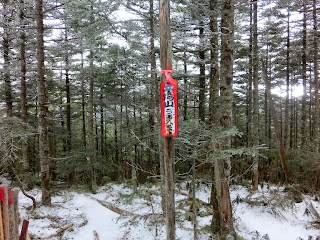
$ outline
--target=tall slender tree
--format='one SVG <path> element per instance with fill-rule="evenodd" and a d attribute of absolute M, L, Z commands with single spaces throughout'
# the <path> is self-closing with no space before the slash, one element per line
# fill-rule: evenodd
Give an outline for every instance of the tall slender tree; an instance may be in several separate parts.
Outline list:
<path fill-rule="evenodd" d="M 155 40 L 154 19 L 154 2 L 153 0 L 149 0 L 149 13 L 150 35 L 150 53 L 151 69 L 151 73 L 150 86 L 151 92 L 149 116 L 150 139 L 150 166 L 152 166 L 154 172 L 156 175 L 156 163 L 155 144 L 156 140 L 155 127 L 155 108 L 156 98 L 155 94 L 157 93 L 156 88 L 157 90 L 157 82 L 156 65 L 155 44 Z"/>
<path fill-rule="evenodd" d="M 219 98 L 219 68 L 218 64 L 219 54 L 219 45 L 218 40 L 219 36 L 218 27 L 218 19 L 219 13 L 218 8 L 218 4 L 217 0 L 210 0 L 210 7 L 211 13 L 209 27 L 210 25 L 211 36 L 210 41 L 211 45 L 210 56 L 210 103 L 209 107 L 210 109 L 210 122 L 213 127 L 219 127 L 219 106 L 218 102 Z M 218 233 L 220 229 L 220 217 L 219 206 L 217 196 L 217 188 L 215 180 L 214 182 L 215 177 L 213 174 L 213 180 L 211 192 L 211 199 L 210 201 L 213 207 L 213 210 L 211 226 L 211 231 L 214 233 Z M 215 171 L 213 167 L 213 173 Z"/>
<path fill-rule="evenodd" d="M 290 78 L 290 16 L 289 7 L 288 5 L 287 22 L 287 36 L 286 55 L 286 92 L 285 111 L 284 130 L 284 146 L 286 149 L 288 144 L 289 138 L 289 108 L 290 108 L 289 104 L 289 100 Z M 288 4 L 289 6 L 289 2 L 288 0 Z"/>
<path fill-rule="evenodd" d="M 318 156 L 319 152 L 319 117 L 320 113 L 319 100 L 319 93 L 318 60 L 318 50 L 319 52 L 318 43 L 318 30 L 317 9 L 317 1 L 313 0 L 313 23 L 314 21 L 313 30 L 313 37 L 314 35 L 313 41 L 314 53 L 313 57 L 313 61 L 314 67 L 313 65 L 314 77 L 314 100 L 315 104 L 314 113 L 314 125 L 313 144 L 313 148 L 316 158 L 316 164 L 319 164 L 320 161 Z M 320 170 L 319 169 L 315 170 L 314 175 L 313 187 L 315 190 L 315 187 L 318 182 L 319 174 Z"/>
<path fill-rule="evenodd" d="M 93 64 L 94 58 L 94 41 L 93 37 L 91 37 L 89 55 L 89 68 L 90 72 L 89 79 L 89 91 L 88 112 L 88 147 L 90 152 L 89 154 L 89 158 L 91 174 L 91 190 L 92 192 L 96 192 L 96 181 L 95 162 L 95 158 L 94 137 L 94 62 Z M 90 23 L 93 24 L 94 22 L 93 9 L 93 5 L 91 2 L 90 10 L 91 8 L 90 17 Z"/>
<path fill-rule="evenodd" d="M 205 52 L 204 47 L 205 49 L 204 42 L 204 22 L 202 21 L 200 21 L 199 26 L 199 35 L 200 41 L 199 39 L 200 44 L 199 49 L 200 72 L 199 79 L 199 118 L 203 123 L 205 120 L 205 94 L 206 90 L 205 73 Z"/>
<path fill-rule="evenodd" d="M 9 44 L 9 33 L 10 25 L 9 27 L 10 22 L 9 5 L 9 0 L 3 0 L 3 17 L 4 21 L 3 34 L 3 51 L 4 61 L 3 68 L 4 72 L 3 74 L 5 93 L 6 113 L 7 117 L 12 117 L 13 113 L 12 94 L 12 89 L 10 77 L 10 71 Z"/>
<path fill-rule="evenodd" d="M 232 116 L 232 106 L 233 98 L 232 94 L 233 70 L 234 36 L 234 0 L 222 0 L 221 19 L 221 51 L 220 74 L 221 72 L 220 81 L 220 119 L 219 119 L 221 127 L 226 128 L 231 126 Z M 216 159 L 214 162 L 214 171 L 217 203 L 220 214 L 220 229 L 222 237 L 225 238 L 227 234 L 235 235 L 233 224 L 231 200 L 230 199 L 228 176 L 230 176 L 231 163 L 230 156 L 223 159 Z M 226 136 L 222 142 L 223 147 L 231 148 L 231 136 Z"/>
<path fill-rule="evenodd" d="M 67 10 L 65 7 L 64 13 L 65 29 L 64 33 L 65 57 L 65 80 L 66 100 L 66 113 L 67 141 L 66 140 L 67 146 L 67 150 L 70 151 L 71 149 L 71 102 L 70 83 L 70 73 L 69 75 L 70 68 L 69 57 L 70 59 L 69 48 L 68 35 L 67 16 Z"/>
<path fill-rule="evenodd" d="M 50 203 L 51 200 L 50 195 L 50 185 L 49 164 L 49 160 L 48 156 L 49 152 L 48 145 L 48 131 L 47 116 L 48 112 L 47 91 L 47 87 L 45 77 L 45 67 L 44 62 L 45 58 L 44 53 L 44 42 L 43 38 L 44 34 L 43 15 L 43 0 L 36 0 L 36 12 L 37 34 L 37 93 L 39 109 L 38 113 L 39 139 L 39 153 L 41 172 L 42 203 Z"/>
<path fill-rule="evenodd" d="M 26 50 L 26 43 L 25 22 L 25 9 L 24 11 L 25 5 L 24 0 L 20 0 L 19 5 L 19 15 L 18 13 L 19 18 L 20 32 L 20 65 L 21 77 L 20 75 L 21 81 L 20 80 L 21 90 L 20 96 L 21 106 L 21 118 L 23 123 L 27 125 L 27 98 L 26 77 L 27 70 L 26 67 L 26 58 L 25 54 Z M 26 171 L 29 169 L 28 152 L 28 144 L 27 139 L 22 139 L 22 145 L 21 149 L 23 158 L 23 166 Z"/>
<path fill-rule="evenodd" d="M 306 132 L 307 115 L 306 104 L 307 104 L 306 100 L 307 96 L 307 58 L 306 54 L 307 48 L 307 14 L 306 9 L 307 11 L 307 6 L 306 0 L 303 0 L 303 27 L 302 34 L 303 32 L 302 47 L 302 74 L 303 84 L 302 82 L 303 87 L 303 91 L 301 109 L 301 150 L 305 152 L 306 143 L 307 139 L 306 135 L 307 131 Z"/>
<path fill-rule="evenodd" d="M 253 83 L 254 87 L 253 92 L 253 117 L 252 121 L 254 128 L 252 128 L 253 143 L 254 147 L 259 145 L 259 127 L 257 127 L 259 124 L 259 105 L 258 98 L 259 94 L 258 75 L 258 67 L 259 63 L 258 58 L 258 19 L 257 14 L 258 16 L 258 1 L 253 2 L 253 56 L 252 60 L 253 68 Z M 253 185 L 252 189 L 255 191 L 259 190 L 258 189 L 258 182 L 259 174 L 258 170 L 259 166 L 259 156 L 257 153 L 253 158 Z"/>

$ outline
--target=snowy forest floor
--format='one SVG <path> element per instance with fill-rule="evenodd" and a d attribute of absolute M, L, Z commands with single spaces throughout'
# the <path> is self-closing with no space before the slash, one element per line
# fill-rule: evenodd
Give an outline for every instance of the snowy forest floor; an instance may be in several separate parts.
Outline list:
<path fill-rule="evenodd" d="M 34 239 L 66 239 L 85 240 L 98 239 L 103 240 L 132 239 L 136 240 L 140 239 L 147 240 L 157 239 L 162 240 L 166 236 L 164 219 L 161 215 L 161 201 L 159 185 L 144 184 L 139 187 L 137 195 L 132 195 L 132 189 L 130 184 L 123 184 L 109 183 L 99 189 L 96 194 L 87 193 L 82 189 L 74 189 L 60 190 L 54 193 L 52 199 L 52 205 L 39 207 L 32 213 L 28 210 L 33 203 L 20 192 L 19 201 L 21 219 L 29 220 L 29 232 Z M 295 239 L 313 240 L 320 239 L 320 199 L 314 196 L 300 195 L 300 200 L 295 196 L 294 191 L 287 191 L 288 187 L 269 186 L 266 184 L 255 193 L 250 193 L 250 186 L 234 185 L 230 190 L 232 199 L 234 223 L 238 235 L 244 239 L 297 240 Z M 176 192 L 176 231 L 177 239 L 187 240 L 193 239 L 192 210 L 192 202 L 184 195 Z M 198 203 L 198 227 L 200 235 L 199 239 L 211 239 L 209 231 L 212 209 L 204 204 Z M 210 187 L 204 184 L 198 184 L 196 197 L 205 202 L 209 202 L 210 194 Z M 41 198 L 41 190 L 35 189 L 28 192 L 40 202 Z M 186 182 L 176 186 L 179 191 L 188 193 Z M 60 230 L 59 235 L 55 234 Z"/>

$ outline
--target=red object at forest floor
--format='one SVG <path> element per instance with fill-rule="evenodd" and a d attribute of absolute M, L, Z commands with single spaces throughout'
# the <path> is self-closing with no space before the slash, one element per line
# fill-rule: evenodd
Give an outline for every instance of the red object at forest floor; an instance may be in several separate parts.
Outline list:
<path fill-rule="evenodd" d="M 25 220 L 23 220 L 22 228 L 19 240 L 25 240 L 27 236 L 28 229 L 29 223 L 29 221 Z"/>
<path fill-rule="evenodd" d="M 0 186 L 0 202 L 4 202 L 4 187 Z"/>
<path fill-rule="evenodd" d="M 178 137 L 178 102 L 177 95 L 178 85 L 176 81 L 168 74 L 172 72 L 172 70 L 162 70 L 160 74 L 165 74 L 167 80 L 160 84 L 161 112 L 161 137 Z"/>

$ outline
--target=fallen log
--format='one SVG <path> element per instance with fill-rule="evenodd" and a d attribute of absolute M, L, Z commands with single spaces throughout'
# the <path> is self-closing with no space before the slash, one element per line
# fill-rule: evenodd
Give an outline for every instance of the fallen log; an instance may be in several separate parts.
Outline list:
<path fill-rule="evenodd" d="M 162 214 L 158 213 L 152 213 L 141 215 L 143 214 L 138 214 L 125 210 L 121 209 L 117 207 L 112 204 L 105 201 L 100 200 L 93 197 L 89 197 L 92 199 L 98 202 L 103 206 L 107 208 L 112 211 L 121 215 L 127 216 L 131 216 L 135 217 L 144 218 L 145 222 L 150 216 L 162 216 Z"/>
<path fill-rule="evenodd" d="M 74 224 L 71 224 L 67 225 L 57 230 L 56 233 L 55 233 L 43 238 L 40 239 L 42 240 L 49 239 L 63 234 L 66 230 L 74 226 L 72 225 Z"/>

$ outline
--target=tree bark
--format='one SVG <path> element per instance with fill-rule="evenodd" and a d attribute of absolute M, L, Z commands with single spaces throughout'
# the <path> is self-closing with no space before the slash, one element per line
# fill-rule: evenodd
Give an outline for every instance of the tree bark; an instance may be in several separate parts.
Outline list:
<path fill-rule="evenodd" d="M 120 108 L 119 127 L 120 132 L 119 135 L 119 172 L 119 180 L 120 180 L 124 179 L 124 175 L 125 173 L 124 169 L 123 156 L 123 119 L 123 83 L 121 80 L 120 89 L 121 93 L 120 98 Z"/>
<path fill-rule="evenodd" d="M 184 83 L 184 88 L 183 105 L 183 120 L 186 121 L 188 117 L 188 110 L 187 112 L 188 104 L 188 89 L 187 68 L 187 56 L 186 49 L 187 47 L 185 43 L 184 50 L 183 60 L 184 70 L 184 75 L 183 79 Z"/>
<path fill-rule="evenodd" d="M 26 46 L 25 21 L 24 4 L 24 0 L 20 0 L 19 9 L 19 13 L 20 35 L 20 61 L 21 81 L 20 83 L 21 87 L 20 100 L 21 106 L 21 118 L 22 122 L 26 125 L 28 116 L 27 115 L 27 100 L 26 79 L 26 63 L 25 50 Z M 26 138 L 22 139 L 22 144 L 21 148 L 23 160 L 23 165 L 24 171 L 28 171 L 29 167 L 28 152 L 28 143 Z"/>
<path fill-rule="evenodd" d="M 290 50 L 290 26 L 289 21 L 290 17 L 289 13 L 289 9 L 288 8 L 287 23 L 287 40 L 286 59 L 286 94 L 285 109 L 285 113 L 284 132 L 284 148 L 286 149 L 288 144 L 289 138 L 289 98 L 290 78 L 290 68 L 289 64 Z"/>
<path fill-rule="evenodd" d="M 304 0 L 303 3 L 303 11 L 304 9 L 303 18 L 303 29 L 302 50 L 302 72 L 303 86 L 303 90 L 301 112 L 301 151 L 305 151 L 307 137 L 306 133 L 308 132 L 306 130 L 307 116 L 306 106 L 307 104 L 306 100 L 307 96 L 307 59 L 306 55 L 307 45 L 307 18 L 306 11 L 307 9 L 306 4 L 306 0 Z"/>
<path fill-rule="evenodd" d="M 9 5 L 9 0 L 3 0 L 3 18 L 4 22 L 3 33 L 3 54 L 4 56 L 3 73 L 5 93 L 6 111 L 6 116 L 8 117 L 12 117 L 13 112 L 12 99 L 12 89 L 10 77 L 10 68 L 9 47 L 9 27 L 10 18 L 8 9 Z"/>
<path fill-rule="evenodd" d="M 150 98 L 151 96 L 150 103 L 149 118 L 150 140 L 150 165 L 155 175 L 157 174 L 156 166 L 155 141 L 156 143 L 155 124 L 155 102 L 156 104 L 155 94 L 157 93 L 156 89 L 157 77 L 156 70 L 157 72 L 156 66 L 156 62 L 155 47 L 154 42 L 155 38 L 154 27 L 154 2 L 153 0 L 149 0 L 150 7 L 149 11 L 150 35 L 150 49 L 151 71 L 151 76 L 150 87 L 151 91 Z"/>
<path fill-rule="evenodd" d="M 105 154 L 105 149 L 104 149 L 105 147 L 104 142 L 105 144 L 104 137 L 104 109 L 102 105 L 103 96 L 101 92 L 100 97 L 100 105 L 101 103 L 100 108 L 100 150 L 101 156 L 104 156 Z M 101 91 L 102 93 L 102 88 Z"/>
<path fill-rule="evenodd" d="M 253 62 L 252 61 L 253 67 L 253 83 L 254 87 L 253 92 L 253 123 L 252 121 L 254 127 L 252 128 L 253 142 L 253 146 L 258 146 L 259 144 L 259 101 L 258 97 L 259 93 L 258 82 L 258 64 L 259 66 L 258 57 L 258 33 L 257 29 L 258 25 L 258 21 L 257 14 L 258 10 L 257 3 L 259 1 L 255 1 L 253 5 L 253 60 L 252 58 Z M 252 187 L 253 191 L 257 191 L 258 189 L 259 175 L 258 167 L 259 169 L 259 154 L 257 154 L 253 156 L 253 176 Z"/>
<path fill-rule="evenodd" d="M 47 95 L 46 97 L 47 92 L 44 73 L 45 69 L 44 62 L 44 42 L 43 38 L 44 34 L 43 17 L 43 4 L 42 0 L 36 0 L 36 12 L 37 34 L 37 93 L 39 109 L 38 113 L 39 135 L 39 153 L 41 173 L 42 202 L 43 203 L 50 203 L 50 178 L 49 173 L 48 142 L 48 138 L 47 115 L 48 110 Z"/>
<path fill-rule="evenodd" d="M 85 108 L 86 104 L 85 95 L 85 81 L 83 76 L 81 76 L 81 104 L 82 122 L 82 139 L 83 143 L 82 144 L 85 149 L 86 147 L 86 127 L 86 119 Z M 83 71 L 84 67 L 83 50 L 83 44 L 81 39 L 81 71 Z"/>
<path fill-rule="evenodd" d="M 233 0 L 225 0 L 222 2 L 221 21 L 221 60 L 220 67 L 221 65 L 220 74 L 220 105 L 219 109 L 220 125 L 223 127 L 227 127 L 231 126 L 232 118 L 232 114 L 233 92 L 232 88 L 233 76 L 233 63 L 234 41 L 234 4 Z M 230 176 L 231 166 L 231 162 L 230 158 L 225 158 L 225 171 L 224 173 L 227 178 Z M 227 147 L 231 147 L 231 136 L 224 138 L 223 146 Z"/>
<path fill-rule="evenodd" d="M 253 8 L 251 3 L 250 6 L 250 28 L 249 47 L 249 52 L 248 81 L 247 100 L 247 147 L 251 147 L 252 145 L 252 89 L 253 63 L 252 53 L 253 45 Z"/>
<path fill-rule="evenodd" d="M 132 149 L 131 147 L 133 142 L 132 140 L 131 133 L 131 129 L 129 116 L 128 107 L 128 100 L 129 102 L 128 95 L 129 89 L 128 84 L 126 84 L 125 99 L 126 97 L 125 102 L 126 118 L 127 132 L 128 144 L 127 144 L 129 160 L 131 165 L 131 178 L 133 186 L 133 194 L 136 194 L 137 192 L 137 176 L 136 172 L 134 159 L 132 155 Z"/>
<path fill-rule="evenodd" d="M 194 240 L 197 240 L 198 238 L 198 231 L 197 214 L 198 214 L 196 202 L 196 166 L 196 160 L 197 154 L 194 154 L 193 158 L 192 171 L 192 202 L 193 210 L 192 208 L 193 214 L 193 224 Z"/>
<path fill-rule="evenodd" d="M 210 61 L 210 101 L 209 105 L 210 111 L 210 121 L 212 125 L 217 125 L 218 123 L 218 118 L 219 120 L 217 113 L 219 104 L 217 103 L 219 95 L 219 70 L 218 61 L 219 57 L 218 46 L 219 46 L 218 39 L 219 34 L 218 31 L 218 7 L 217 0 L 210 0 L 210 9 L 212 13 L 210 17 L 210 25 L 209 23 L 211 33 L 210 44 L 211 42 Z"/>
<path fill-rule="evenodd" d="M 212 34 L 210 40 L 211 45 L 210 58 L 210 101 L 210 122 L 213 127 L 219 126 L 219 120 L 220 118 L 218 114 L 219 104 L 218 105 L 219 95 L 219 68 L 218 64 L 219 54 L 218 49 L 219 45 L 218 40 L 219 33 L 218 32 L 218 17 L 219 13 L 218 8 L 218 4 L 217 0 L 210 0 L 210 9 L 212 13 L 210 17 L 210 23 L 209 23 L 211 34 Z M 212 177 L 213 181 L 212 185 L 211 194 L 210 204 L 212 205 L 213 209 L 212 219 L 210 227 L 213 234 L 219 233 L 221 224 L 220 219 L 220 213 L 218 201 L 217 196 L 217 188 L 214 175 L 215 171 L 213 165 L 212 170 Z"/>
<path fill-rule="evenodd" d="M 89 153 L 89 157 L 91 176 L 91 190 L 94 194 L 96 191 L 96 180 L 94 162 L 95 164 L 95 158 L 94 137 L 94 116 L 93 112 L 94 108 L 94 97 L 93 99 L 94 91 L 94 68 L 93 59 L 94 55 L 93 50 L 93 42 L 92 39 L 90 43 L 89 60 L 89 69 L 90 73 L 89 80 L 89 91 L 88 112 L 88 141 Z M 90 23 L 93 24 L 94 20 L 93 13 L 91 12 L 90 18 Z M 92 12 L 93 11 L 93 7 L 91 4 L 91 10 Z"/>
<path fill-rule="evenodd" d="M 313 58 L 314 67 L 313 72 L 314 70 L 314 99 L 315 103 L 314 114 L 314 122 L 313 145 L 313 149 L 316 157 L 315 162 L 316 166 L 319 166 L 320 159 L 319 158 L 319 116 L 320 112 L 319 103 L 319 89 L 318 68 L 318 49 L 319 51 L 318 44 L 318 31 L 317 10 L 317 1 L 313 0 L 313 18 L 314 24 L 313 28 L 314 32 L 314 60 Z M 318 182 L 319 174 L 320 169 L 318 169 L 314 171 L 313 184 L 313 190 L 314 190 Z"/>
<path fill-rule="evenodd" d="M 119 159 L 119 154 L 118 137 L 118 133 L 117 118 L 117 114 L 116 105 L 114 105 L 114 133 L 115 149 L 115 162 L 118 166 L 118 175 L 119 173 L 119 168 L 120 164 Z"/>
<path fill-rule="evenodd" d="M 174 149 L 174 139 L 171 137 L 164 137 L 164 166 L 166 182 L 166 222 L 167 240 L 175 240 L 175 205 L 174 184 L 175 180 Z M 160 13 L 159 17 L 160 35 L 160 54 L 161 70 L 172 70 L 172 44 L 171 40 L 170 17 L 170 0 L 160 0 L 159 5 Z M 162 74 L 162 80 L 165 81 L 165 76 L 166 75 Z"/>
<path fill-rule="evenodd" d="M 67 123 L 66 121 L 67 129 L 67 142 L 66 140 L 67 146 L 67 151 L 70 151 L 71 149 L 71 142 L 72 144 L 71 137 L 72 136 L 71 129 L 71 102 L 70 87 L 69 68 L 69 53 L 68 40 L 68 36 L 67 25 L 65 28 L 65 53 L 65 78 L 66 94 L 66 98 L 67 102 L 66 107 L 66 117 Z M 66 17 L 68 16 L 65 16 L 65 20 L 66 22 Z"/>
<path fill-rule="evenodd" d="M 199 117 L 200 121 L 204 122 L 205 120 L 205 74 L 205 58 L 204 41 L 204 23 L 201 21 L 199 24 L 199 40 L 200 44 L 199 49 L 200 69 L 199 82 Z"/>
<path fill-rule="evenodd" d="M 295 114 L 294 107 L 295 101 L 295 97 L 293 95 L 293 87 L 291 83 L 290 88 L 290 123 L 289 140 L 289 148 L 292 149 L 293 149 L 294 145 L 294 134 Z"/>
<path fill-rule="evenodd" d="M 220 86 L 220 125 L 224 128 L 230 127 L 232 119 L 232 104 L 233 100 L 232 96 L 233 68 L 234 38 L 234 4 L 233 0 L 222 0 L 221 21 L 221 60 L 220 67 L 221 65 Z M 214 164 L 216 190 L 217 200 L 220 212 L 221 234 L 224 239 L 226 235 L 231 234 L 235 237 L 232 215 L 232 210 L 229 190 L 228 177 L 230 176 L 231 164 L 230 156 L 223 159 L 215 159 Z M 226 136 L 221 142 L 222 146 L 227 148 L 231 148 L 231 136 Z"/>

